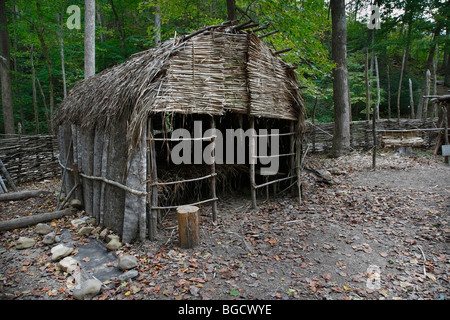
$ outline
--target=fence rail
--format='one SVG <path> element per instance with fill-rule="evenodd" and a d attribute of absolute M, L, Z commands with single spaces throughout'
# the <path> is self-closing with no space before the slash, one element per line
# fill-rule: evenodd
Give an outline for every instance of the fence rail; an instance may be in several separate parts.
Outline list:
<path fill-rule="evenodd" d="M 56 136 L 46 135 L 10 135 L 0 134 L 0 157 L 14 182 L 19 183 L 42 180 L 48 178 L 59 177 L 61 173 L 61 169 L 58 162 L 59 151 L 58 150 L 58 142 Z M 420 134 L 424 141 L 424 147 L 430 147 L 434 146 L 439 129 L 438 118 L 430 118 L 425 121 L 418 119 L 400 119 L 400 121 L 393 119 L 389 120 L 385 119 L 377 120 L 377 146 L 381 142 L 380 135 L 381 131 L 392 131 L 417 130 Z M 313 124 L 309 122 L 306 134 L 306 142 L 309 148 L 314 152 L 327 151 L 331 149 L 334 126 L 334 123 L 317 123 Z M 353 121 L 351 124 L 351 145 L 353 149 L 364 148 L 368 149 L 373 146 L 372 127 L 372 121 Z"/>
<path fill-rule="evenodd" d="M 424 147 L 430 148 L 435 144 L 439 129 L 438 118 L 430 118 L 425 121 L 420 119 L 400 119 L 400 121 L 393 119 L 381 119 L 376 121 L 377 137 L 377 146 L 380 146 L 381 138 L 381 131 L 394 131 L 417 130 L 424 141 Z M 308 145 L 313 152 L 327 151 L 331 149 L 333 136 L 334 126 L 334 122 L 324 123 L 317 123 L 313 124 L 307 121 L 308 125 L 305 137 Z M 351 134 L 351 147 L 354 149 L 363 148 L 368 149 L 373 147 L 372 126 L 372 121 L 352 121 L 350 126 Z"/>

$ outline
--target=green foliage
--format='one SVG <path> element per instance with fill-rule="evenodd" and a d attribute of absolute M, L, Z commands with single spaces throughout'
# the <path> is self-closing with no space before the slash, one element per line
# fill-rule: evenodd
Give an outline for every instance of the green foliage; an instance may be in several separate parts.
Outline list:
<path fill-rule="evenodd" d="M 376 30 L 373 43 L 366 19 L 362 13 L 369 8 L 369 1 L 348 1 L 347 37 L 348 41 L 348 70 L 353 120 L 365 119 L 366 93 L 364 73 L 366 48 L 379 58 L 381 101 L 380 111 L 382 116 L 387 115 L 387 65 L 390 69 L 392 108 L 395 110 L 403 51 L 409 46 L 408 68 L 403 78 L 401 102 L 402 115 L 409 115 L 408 78 L 412 79 L 415 92 L 415 102 L 417 107 L 420 89 L 425 72 L 424 68 L 430 48 L 436 42 L 440 48 L 440 62 L 450 50 L 450 37 L 443 31 L 449 27 L 449 1 L 437 0 L 381 1 L 381 29 Z M 61 31 L 64 41 L 65 74 L 68 90 L 84 78 L 84 0 L 12 0 L 7 2 L 8 31 L 10 35 L 15 121 L 23 123 L 25 133 L 36 133 L 32 95 L 31 62 L 30 55 L 33 48 L 36 77 L 41 85 L 43 96 L 38 88 L 37 97 L 39 133 L 46 133 L 49 129 L 50 74 L 42 39 L 49 51 L 53 79 L 55 108 L 63 98 L 62 63 L 60 53 L 60 41 Z M 237 17 L 241 22 L 251 19 L 261 25 L 270 24 L 266 32 L 277 30 L 281 32 L 264 39 L 275 51 L 290 47 L 294 49 L 281 55 L 288 63 L 298 66 L 297 71 L 305 99 L 307 112 L 310 117 L 317 97 L 316 121 L 333 121 L 332 61 L 330 57 L 331 45 L 331 20 L 327 0 L 235 0 L 238 8 Z M 158 10 L 161 18 L 161 41 L 168 40 L 176 34 L 187 34 L 207 25 L 220 24 L 227 18 L 226 0 L 97 0 L 96 47 L 96 68 L 98 72 L 127 60 L 132 54 L 155 46 L 155 15 Z M 70 15 L 65 10 L 73 4 L 81 8 L 81 29 L 68 29 L 65 23 Z M 376 104 L 376 81 L 374 71 L 371 76 L 371 108 Z M 442 34 L 433 40 L 433 33 L 438 24 L 442 25 Z M 62 22 L 57 16 L 62 15 Z"/>

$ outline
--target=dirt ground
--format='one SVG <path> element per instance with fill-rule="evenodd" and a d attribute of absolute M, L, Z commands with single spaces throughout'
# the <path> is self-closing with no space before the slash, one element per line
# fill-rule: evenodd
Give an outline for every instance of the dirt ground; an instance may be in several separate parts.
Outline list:
<path fill-rule="evenodd" d="M 290 196 L 281 196 L 267 200 L 259 196 L 258 210 L 251 210 L 248 196 L 231 196 L 220 199 L 218 221 L 213 224 L 208 207 L 203 207 L 201 212 L 201 244 L 193 249 L 179 249 L 175 214 L 168 214 L 160 228 L 158 241 L 128 244 L 114 253 L 119 256 L 125 253 L 137 256 L 139 277 L 123 282 L 115 278 L 105 281 L 101 291 L 93 300 L 210 300 L 242 299 L 247 300 L 362 300 L 419 300 L 423 299 L 446 300 L 450 298 L 449 212 L 450 208 L 450 167 L 443 163 L 442 156 L 435 157 L 426 152 L 417 151 L 411 156 L 399 156 L 390 152 L 380 153 L 377 158 L 377 170 L 371 170 L 371 154 L 357 152 L 338 159 L 330 159 L 320 155 L 309 155 L 305 167 L 311 169 L 327 169 L 333 176 L 330 184 L 308 170 L 303 173 L 304 194 L 303 203 Z M 50 247 L 43 244 L 33 227 L 0 232 L 0 299 L 15 300 L 72 300 L 72 290 L 68 274 L 59 269 L 57 263 L 51 261 Z M 54 191 L 47 197 L 17 202 L 0 203 L 0 220 L 47 211 L 56 205 L 55 195 L 60 186 L 58 180 L 47 180 L 19 187 L 26 189 L 37 188 Z M 67 217 L 50 223 L 58 233 L 77 231 Z M 35 247 L 24 250 L 15 250 L 14 243 L 21 235 L 36 239 Z M 76 238 L 80 242 L 97 241 L 98 233 L 85 238 Z"/>

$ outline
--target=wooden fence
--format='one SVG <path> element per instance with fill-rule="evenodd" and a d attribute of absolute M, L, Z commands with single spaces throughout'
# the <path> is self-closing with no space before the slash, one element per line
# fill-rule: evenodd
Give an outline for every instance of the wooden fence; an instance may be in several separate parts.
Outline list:
<path fill-rule="evenodd" d="M 58 156 L 58 146 L 56 137 L 48 135 L 36 135 L 32 136 L 24 135 L 2 135 L 0 137 L 0 157 L 9 173 L 12 179 L 16 184 L 25 182 L 42 180 L 48 178 L 59 177 L 61 173 L 57 158 Z"/>
<path fill-rule="evenodd" d="M 429 130 L 438 128 L 438 118 L 430 118 L 425 121 L 418 119 L 400 119 L 400 121 L 393 119 L 383 119 L 377 120 L 376 125 L 377 131 L 384 130 L 412 130 L 417 129 L 421 137 L 424 141 L 423 146 L 425 148 L 431 147 L 435 144 L 438 130 Z M 325 152 L 332 149 L 332 143 L 334 127 L 334 123 L 312 123 L 308 121 L 307 131 L 305 135 L 306 142 L 311 152 Z M 354 149 L 367 149 L 372 148 L 373 144 L 372 129 L 372 121 L 353 121 L 350 126 L 351 130 L 351 147 Z M 380 134 L 378 131 L 377 136 L 377 146 L 380 147 Z"/>
<path fill-rule="evenodd" d="M 58 162 L 58 145 L 56 136 L 42 135 L 27 136 L 23 135 L 0 135 L 0 158 L 3 162 L 11 177 L 16 184 L 25 182 L 42 180 L 48 178 L 59 177 L 61 174 L 61 169 Z M 417 129 L 424 141 L 423 147 L 428 148 L 434 146 L 438 134 L 438 130 L 429 130 L 434 128 L 438 128 L 438 118 L 430 118 L 425 121 L 418 119 L 401 119 L 400 121 L 383 119 L 377 121 L 377 130 L 410 130 Z M 308 126 L 305 138 L 310 151 L 315 152 L 325 152 L 331 149 L 334 126 L 334 123 L 315 123 L 307 122 Z M 351 124 L 351 145 L 353 149 L 368 149 L 373 146 L 372 129 L 372 121 L 353 121 Z M 377 137 L 377 146 L 380 146 L 380 135 L 378 132 Z"/>

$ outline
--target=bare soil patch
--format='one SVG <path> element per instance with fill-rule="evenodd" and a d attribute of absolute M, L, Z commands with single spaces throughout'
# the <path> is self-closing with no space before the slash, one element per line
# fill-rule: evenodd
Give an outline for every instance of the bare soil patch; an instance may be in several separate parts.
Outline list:
<path fill-rule="evenodd" d="M 450 266 L 449 243 L 450 169 L 442 160 L 421 152 L 409 157 L 400 157 L 388 152 L 379 155 L 377 169 L 371 171 L 371 154 L 357 153 L 336 160 L 317 155 L 308 156 L 306 167 L 329 170 L 333 176 L 332 184 L 322 182 L 318 177 L 307 171 L 303 174 L 304 186 L 304 200 L 300 205 L 296 198 L 285 196 L 258 202 L 259 210 L 251 210 L 249 197 L 237 196 L 222 198 L 219 204 L 219 220 L 212 223 L 209 207 L 203 207 L 201 217 L 201 245 L 189 250 L 179 248 L 175 214 L 167 215 L 161 227 L 158 241 L 128 244 L 114 253 L 119 256 L 125 253 L 137 256 L 139 277 L 123 282 L 114 277 L 104 282 L 104 289 L 93 299 L 124 300 L 164 299 L 168 300 L 235 299 L 295 300 L 392 299 L 416 300 L 421 299 L 450 299 L 449 284 Z M 55 300 L 72 299 L 72 289 L 67 284 L 68 274 L 59 269 L 51 260 L 50 247 L 42 244 L 42 237 L 36 234 L 33 227 L 0 233 L 0 298 L 14 300 Z M 47 211 L 56 206 L 56 193 L 61 185 L 56 179 L 19 187 L 23 189 L 39 188 L 54 191 L 49 197 L 0 204 L 0 220 Z M 69 217 L 51 223 L 59 234 L 70 232 L 79 244 L 98 240 L 96 235 L 79 239 Z M 35 238 L 37 244 L 32 248 L 20 251 L 15 249 L 14 243 L 21 235 Z"/>

